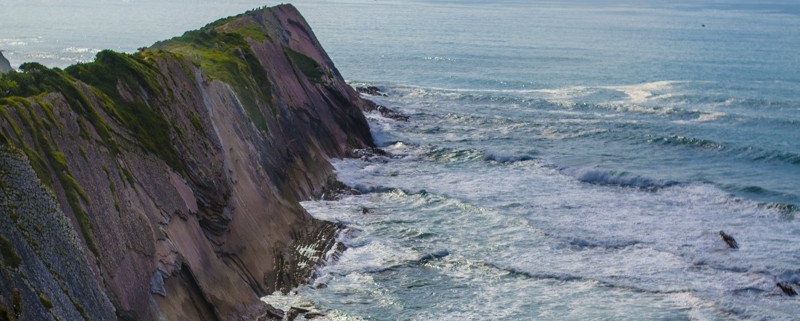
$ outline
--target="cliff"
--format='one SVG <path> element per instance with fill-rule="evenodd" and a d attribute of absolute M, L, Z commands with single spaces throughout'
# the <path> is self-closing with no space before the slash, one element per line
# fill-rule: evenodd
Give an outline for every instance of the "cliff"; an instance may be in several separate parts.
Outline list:
<path fill-rule="evenodd" d="M 2 51 L 1 49 L 0 52 L 0 74 L 8 72 L 12 70 L 14 69 L 11 66 L 9 61 L 3 56 Z"/>
<path fill-rule="evenodd" d="M 100 52 L 92 63 L 74 65 L 60 71 L 29 62 L 0 77 L 0 295 L 0 320 L 239 320 L 250 320 L 267 314 L 268 308 L 258 298 L 279 289 L 285 291 L 307 280 L 325 253 L 331 249 L 339 226 L 312 218 L 297 202 L 319 196 L 333 175 L 328 158 L 349 156 L 352 151 L 374 145 L 362 110 L 374 108 L 345 83 L 302 16 L 289 4 L 229 17 L 130 55 L 108 51 Z"/>

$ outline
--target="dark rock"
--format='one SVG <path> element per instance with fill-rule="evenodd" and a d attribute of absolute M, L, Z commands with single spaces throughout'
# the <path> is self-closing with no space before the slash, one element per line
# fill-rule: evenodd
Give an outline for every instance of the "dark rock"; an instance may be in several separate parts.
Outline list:
<path fill-rule="evenodd" d="M 353 189 L 341 182 L 336 179 L 335 176 L 331 176 L 323 187 L 322 192 L 320 196 L 321 199 L 330 201 L 333 200 L 339 200 L 342 196 L 349 195 L 360 195 L 360 192 L 354 189 Z"/>
<path fill-rule="evenodd" d="M 793 288 L 790 284 L 783 282 L 779 282 L 775 284 L 781 289 L 783 293 L 789 296 L 795 296 L 798 294 Z"/>
<path fill-rule="evenodd" d="M 287 313 L 286 314 L 286 320 L 288 321 L 292 321 L 296 319 L 299 315 L 304 314 L 310 312 L 310 310 L 302 308 L 296 307 L 291 307 Z"/>
<path fill-rule="evenodd" d="M 304 316 L 305 319 L 313 319 L 318 317 L 322 317 L 326 316 L 325 314 L 318 312 L 308 312 L 310 313 L 306 313 Z"/>
<path fill-rule="evenodd" d="M 2 53 L 4 51 L 0 50 L 0 74 L 9 72 L 10 71 L 14 69 L 11 66 L 9 61 L 4 57 Z"/>
<path fill-rule="evenodd" d="M 382 105 L 376 105 L 374 109 L 372 110 L 377 110 L 383 117 L 396 120 L 399 121 L 408 121 L 410 117 L 406 115 Z"/>
<path fill-rule="evenodd" d="M 257 317 L 255 321 L 276 321 L 283 320 L 286 314 L 285 312 L 270 305 L 267 305 L 266 309 L 262 312 L 261 316 Z"/>
<path fill-rule="evenodd" d="M 372 147 L 368 148 L 360 149 L 355 149 L 348 153 L 348 157 L 357 158 L 367 161 L 372 161 L 376 159 L 392 157 L 391 153 L 379 148 Z"/>
<path fill-rule="evenodd" d="M 739 248 L 738 244 L 734 238 L 730 235 L 726 234 L 724 231 L 720 231 L 719 234 L 726 244 L 731 248 L 737 249 Z"/>
<path fill-rule="evenodd" d="M 360 93 L 369 95 L 374 96 L 378 96 L 387 97 L 388 95 L 384 93 L 381 89 L 375 86 L 369 86 L 365 87 L 356 87 L 355 89 Z"/>
<path fill-rule="evenodd" d="M 151 277 L 150 282 L 150 289 L 151 293 L 160 295 L 165 298 L 167 295 L 164 282 L 165 272 L 157 268 Z"/>
<path fill-rule="evenodd" d="M 441 250 L 431 253 L 427 254 L 423 256 L 419 259 L 419 263 L 425 263 L 433 260 L 437 260 L 445 257 L 449 255 L 450 254 L 448 250 L 444 249 L 445 250 Z"/>

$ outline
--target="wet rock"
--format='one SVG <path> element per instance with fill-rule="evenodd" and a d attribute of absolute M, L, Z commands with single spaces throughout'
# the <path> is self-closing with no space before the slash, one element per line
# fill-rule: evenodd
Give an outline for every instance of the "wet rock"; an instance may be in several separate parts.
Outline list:
<path fill-rule="evenodd" d="M 305 319 L 312 319 L 326 316 L 325 314 L 318 312 L 308 312 L 310 313 L 306 313 L 304 316 Z"/>
<path fill-rule="evenodd" d="M 783 293 L 789 296 L 795 296 L 798 294 L 793 288 L 790 284 L 783 282 L 779 282 L 775 284 L 781 289 Z"/>
<path fill-rule="evenodd" d="M 285 319 L 288 321 L 292 321 L 296 319 L 299 316 L 306 313 L 310 312 L 310 310 L 302 308 L 296 307 L 291 307 L 287 313 Z"/>
<path fill-rule="evenodd" d="M 739 248 L 737 241 L 730 235 L 725 233 L 724 231 L 720 231 L 719 234 L 723 240 L 730 248 L 737 249 Z"/>
<path fill-rule="evenodd" d="M 342 196 L 351 195 L 360 195 L 360 192 L 356 190 L 351 188 L 343 183 L 339 181 L 333 176 L 331 176 L 323 187 L 322 192 L 320 198 L 324 200 L 339 200 Z"/>
<path fill-rule="evenodd" d="M 373 86 L 367 86 L 365 87 L 357 87 L 355 88 L 357 92 L 373 96 L 378 96 L 387 97 L 388 95 L 382 91 L 379 87 Z"/>
<path fill-rule="evenodd" d="M 418 262 L 421 264 L 431 261 L 441 259 L 451 254 L 448 250 L 444 249 L 445 250 L 441 250 L 431 253 L 427 254 L 421 257 Z"/>
<path fill-rule="evenodd" d="M 409 116 L 397 111 L 382 105 L 376 105 L 370 108 L 367 108 L 367 111 L 376 111 L 380 113 L 383 117 L 399 121 L 409 121 Z"/>
<path fill-rule="evenodd" d="M 285 312 L 270 305 L 267 305 L 266 309 L 264 310 L 262 315 L 255 319 L 258 321 L 273 321 L 284 320 L 284 318 L 286 314 Z"/>
<path fill-rule="evenodd" d="M 380 159 L 392 157 L 390 153 L 380 148 L 370 147 L 371 148 L 358 149 L 352 150 L 349 154 L 348 152 L 348 157 L 354 158 L 358 158 L 367 161 L 373 161 L 377 159 Z"/>

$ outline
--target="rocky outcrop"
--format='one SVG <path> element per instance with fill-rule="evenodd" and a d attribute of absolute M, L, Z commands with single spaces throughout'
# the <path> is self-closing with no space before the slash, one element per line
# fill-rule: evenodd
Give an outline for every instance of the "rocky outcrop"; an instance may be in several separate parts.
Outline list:
<path fill-rule="evenodd" d="M 0 50 L 0 74 L 9 72 L 9 71 L 13 70 L 11 66 L 9 61 L 3 56 L 2 51 L 3 50 Z"/>
<path fill-rule="evenodd" d="M 302 16 L 289 4 L 229 17 L 130 55 L 107 51 L 99 52 L 95 62 L 75 65 L 60 71 L 29 62 L 2 77 L 0 96 L 0 210 L 2 258 L 0 265 L 0 319 L 125 320 L 250 320 L 275 313 L 258 298 L 277 290 L 287 291 L 308 279 L 324 254 L 331 249 L 339 226 L 312 218 L 297 202 L 322 195 L 333 173 L 329 158 L 351 155 L 353 149 L 374 148 L 363 111 L 376 108 L 345 83 Z"/>
<path fill-rule="evenodd" d="M 387 97 L 388 95 L 382 91 L 379 87 L 373 86 L 365 86 L 367 87 L 357 86 L 359 87 L 355 87 L 356 91 L 360 93 L 368 95 L 375 96 Z"/>

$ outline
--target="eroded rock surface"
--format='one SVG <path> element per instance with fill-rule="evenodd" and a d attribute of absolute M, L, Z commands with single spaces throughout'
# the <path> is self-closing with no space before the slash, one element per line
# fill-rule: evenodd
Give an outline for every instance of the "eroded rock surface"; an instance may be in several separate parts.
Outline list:
<path fill-rule="evenodd" d="M 302 16 L 289 4 L 227 18 L 131 55 L 102 51 L 94 62 L 53 70 L 37 64 L 23 64 L 17 76 L 33 82 L 0 94 L 0 188 L 0 232 L 9 254 L 0 267 L 0 320 L 7 310 L 12 319 L 112 320 L 252 320 L 277 313 L 258 298 L 278 290 L 286 291 L 309 279 L 322 256 L 334 246 L 333 239 L 341 226 L 312 218 L 297 202 L 322 194 L 333 173 L 328 158 L 349 156 L 353 149 L 374 148 L 363 111 L 377 108 L 345 83 Z M 17 310 L 14 291 L 21 293 Z"/>

